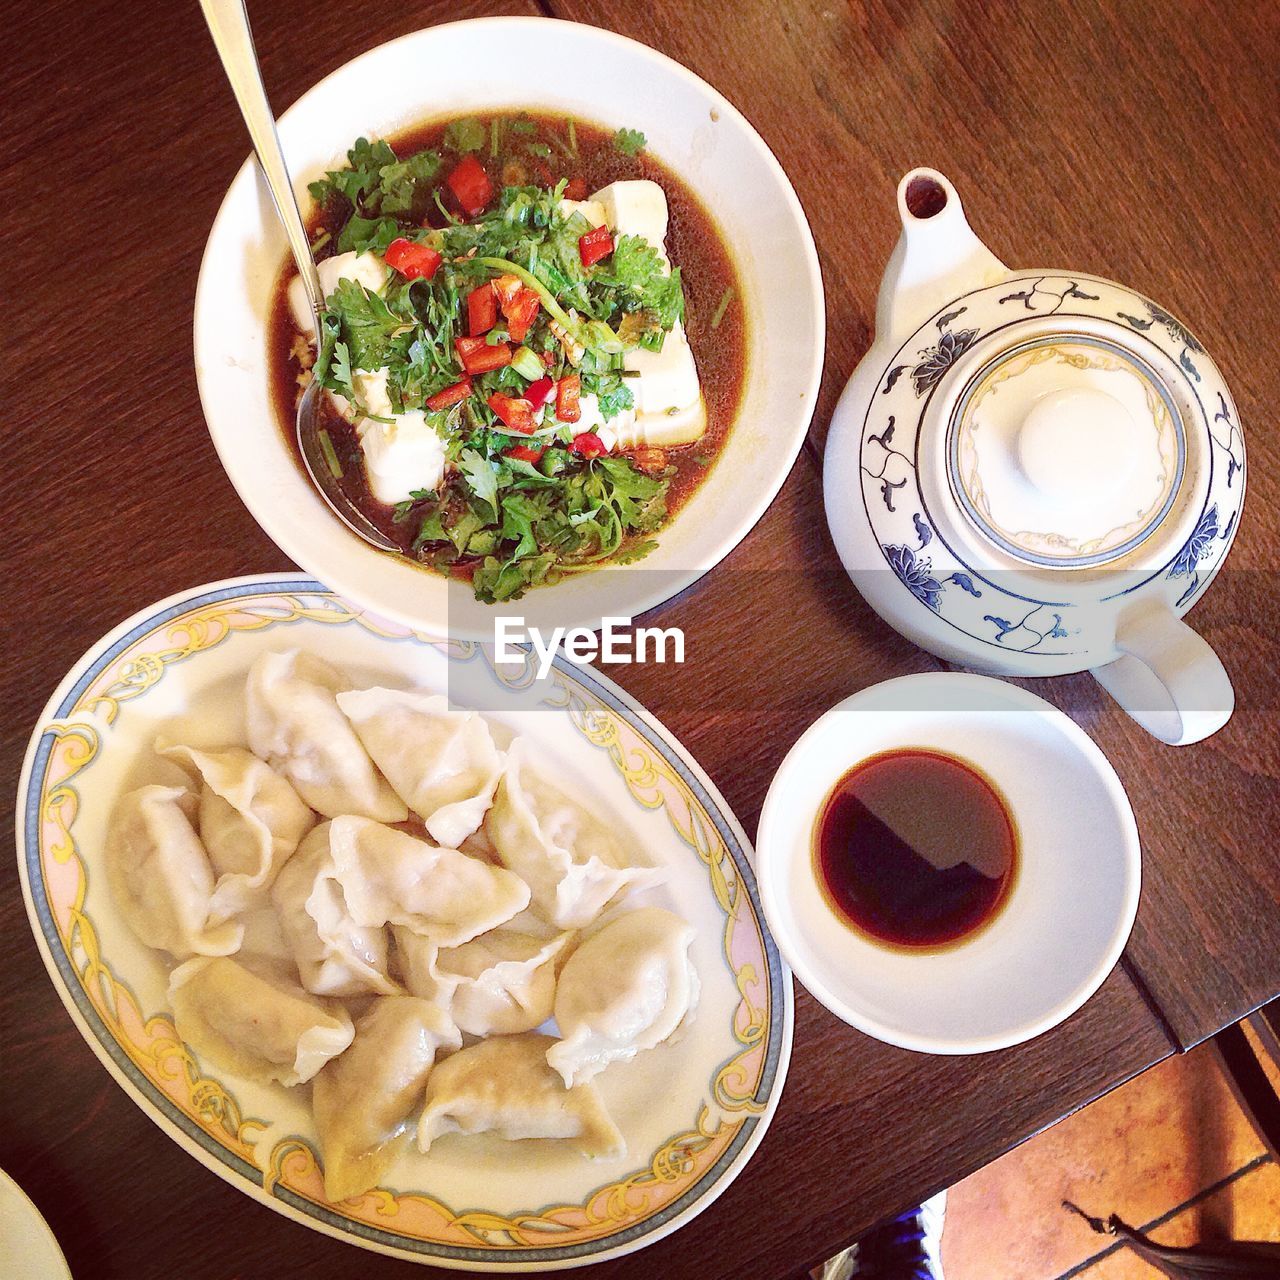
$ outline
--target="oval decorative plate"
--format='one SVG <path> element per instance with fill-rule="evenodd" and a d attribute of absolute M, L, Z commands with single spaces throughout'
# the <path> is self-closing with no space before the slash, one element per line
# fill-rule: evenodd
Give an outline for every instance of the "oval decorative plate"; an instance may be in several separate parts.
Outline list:
<path fill-rule="evenodd" d="M 20 781 L 17 846 L 28 911 L 52 981 L 86 1040 L 127 1093 L 174 1140 L 233 1185 L 298 1221 L 363 1247 L 410 1259 L 463 1269 L 534 1270 L 580 1265 L 633 1251 L 675 1230 L 711 1203 L 741 1170 L 763 1137 L 782 1088 L 792 1040 L 792 980 L 765 931 L 746 837 L 712 784 L 660 724 L 599 673 L 560 662 L 541 680 L 530 663 L 495 667 L 477 644 L 435 644 L 351 606 L 311 579 L 274 575 L 210 584 L 157 603 L 116 628 L 77 662 L 50 701 L 33 734 Z M 680 911 L 698 930 L 692 954 L 703 985 L 699 1009 L 683 1037 L 608 1070 L 598 1079 L 603 1097 L 628 1142 L 628 1156 L 593 1163 L 550 1142 L 505 1143 L 490 1136 L 443 1138 L 428 1155 L 404 1154 L 378 1189 L 337 1205 L 326 1200 L 306 1091 L 259 1085 L 206 1067 L 177 1037 L 165 997 L 166 965 L 126 929 L 106 888 L 100 854 L 111 808 L 121 792 L 146 780 L 158 731 L 179 729 L 204 744 L 244 740 L 239 692 L 250 663 L 266 649 L 293 647 L 317 651 L 359 680 L 435 689 L 536 741 L 547 768 L 581 780 L 582 797 L 595 811 L 624 826 L 670 879 L 644 896 Z"/>

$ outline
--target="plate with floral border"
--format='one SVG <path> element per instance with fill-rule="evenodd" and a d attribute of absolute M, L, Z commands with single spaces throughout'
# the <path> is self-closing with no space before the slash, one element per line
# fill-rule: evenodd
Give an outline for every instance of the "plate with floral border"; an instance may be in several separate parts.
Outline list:
<path fill-rule="evenodd" d="M 308 1226 L 367 1249 L 448 1268 L 529 1271 L 579 1266 L 634 1251 L 671 1233 L 709 1206 L 742 1169 L 765 1134 L 783 1086 L 794 1028 L 791 978 L 766 931 L 746 836 L 709 779 L 659 722 L 597 671 L 562 662 L 540 680 L 531 660 L 496 666 L 479 644 L 435 642 L 362 611 L 305 576 L 271 575 L 230 580 L 188 590 L 145 609 L 111 631 L 74 664 L 35 726 L 19 785 L 16 845 L 28 913 L 53 984 L 86 1041 L 123 1089 L 175 1142 L 245 1194 Z M 202 746 L 244 740 L 239 690 L 249 666 L 262 651 L 295 647 L 320 653 L 360 681 L 434 689 L 535 741 L 542 766 L 578 780 L 583 803 L 626 830 L 669 876 L 650 899 L 679 911 L 698 929 L 691 953 L 703 986 L 697 1013 L 684 1035 L 599 1076 L 601 1092 L 628 1144 L 627 1156 L 590 1162 L 559 1144 L 456 1135 L 400 1157 L 381 1185 L 355 1200 L 329 1203 L 305 1090 L 255 1084 L 203 1063 L 177 1035 L 165 997 L 167 965 L 129 932 L 111 900 L 101 869 L 102 841 L 113 803 L 126 790 L 148 780 L 152 743 L 160 731 L 185 731 Z"/>

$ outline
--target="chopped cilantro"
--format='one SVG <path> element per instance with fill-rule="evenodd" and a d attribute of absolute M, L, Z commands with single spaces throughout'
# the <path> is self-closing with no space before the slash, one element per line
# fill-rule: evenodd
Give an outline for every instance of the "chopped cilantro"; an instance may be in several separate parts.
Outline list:
<path fill-rule="evenodd" d="M 367 206 L 383 214 L 409 213 L 424 207 L 427 184 L 433 180 L 441 166 L 440 156 L 432 151 L 420 151 L 406 161 L 387 165 L 380 169 L 378 186 L 366 202 Z"/>
<path fill-rule="evenodd" d="M 656 248 L 637 235 L 622 235 L 618 240 L 602 276 L 602 281 L 616 287 L 618 303 L 627 311 L 651 311 L 655 322 L 648 329 L 640 344 L 660 350 L 663 336 L 683 316 L 684 304 L 679 267 L 667 270 Z M 656 343 L 649 340 L 656 330 Z"/>
<path fill-rule="evenodd" d="M 497 475 L 492 463 L 474 449 L 463 449 L 459 460 L 460 470 L 465 477 L 473 494 L 478 498 L 488 503 L 496 518 L 499 508 L 497 492 Z"/>
<path fill-rule="evenodd" d="M 438 510 L 432 512 L 423 519 L 414 544 L 414 551 L 418 550 L 425 544 L 445 541 L 447 536 L 443 527 L 441 514 Z"/>
<path fill-rule="evenodd" d="M 615 383 L 597 392 L 598 404 L 602 418 L 607 422 L 621 412 L 634 407 L 635 402 L 633 392 L 619 377 Z"/>
<path fill-rule="evenodd" d="M 614 555 L 613 562 L 617 564 L 628 564 L 633 563 L 645 557 L 657 548 L 657 542 L 652 539 L 648 539 L 625 546 Z"/>
<path fill-rule="evenodd" d="M 451 121 L 445 128 L 443 140 L 446 147 L 457 152 L 476 152 L 483 148 L 489 135 L 483 123 L 474 117 Z"/>
<path fill-rule="evenodd" d="M 371 219 L 353 213 L 339 234 L 336 247 L 338 253 L 371 251 L 383 255 L 391 242 L 401 234 L 400 228 L 394 219 L 390 217 Z"/>
<path fill-rule="evenodd" d="M 635 156 L 646 146 L 647 140 L 643 132 L 633 129 L 624 127 L 617 130 L 614 135 L 613 142 L 615 150 L 624 155 Z"/>
<path fill-rule="evenodd" d="M 412 212 L 426 196 L 428 186 L 438 173 L 441 162 L 439 155 L 432 151 L 421 151 L 401 162 L 386 141 L 371 142 L 361 137 L 348 153 L 348 164 L 346 169 L 329 171 L 324 178 L 310 184 L 309 191 L 318 203 L 325 204 L 335 195 L 343 197 L 362 215 L 388 215 Z"/>
<path fill-rule="evenodd" d="M 407 327 L 407 317 L 392 310 L 383 296 L 350 279 L 342 279 L 327 301 L 328 311 L 337 315 L 345 351 L 349 352 L 350 367 L 369 370 L 380 368 L 387 363 L 398 343 L 397 339 Z"/>
<path fill-rule="evenodd" d="M 413 507 L 423 501 L 436 499 L 436 494 L 432 491 L 422 490 L 410 490 L 410 497 L 394 505 L 393 518 L 395 522 L 400 523 L 407 519 Z"/>
<path fill-rule="evenodd" d="M 345 394 L 348 399 L 355 399 L 352 371 L 348 346 L 345 342 L 339 341 L 334 345 L 328 371 L 329 377 L 336 389 Z"/>

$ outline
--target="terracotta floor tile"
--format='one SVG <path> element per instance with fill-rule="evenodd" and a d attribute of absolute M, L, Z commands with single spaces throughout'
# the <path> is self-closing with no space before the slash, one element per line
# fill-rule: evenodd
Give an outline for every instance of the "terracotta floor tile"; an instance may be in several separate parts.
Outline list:
<path fill-rule="evenodd" d="M 1168 1223 L 1150 1232 L 1153 1239 L 1162 1244 L 1184 1246 L 1219 1238 L 1280 1241 L 1280 1166 L 1269 1162 L 1250 1171 L 1202 1201 L 1182 1211 Z M 1082 1271 L 1076 1280 L 1156 1280 L 1160 1273 L 1126 1247 Z"/>
<path fill-rule="evenodd" d="M 1087 1227 L 1060 1207 L 1062 1199 L 1070 1199 L 1092 1214 L 1118 1213 L 1136 1225 L 1153 1220 L 1261 1155 L 1261 1144 L 1236 1104 L 1209 1048 L 1202 1047 L 1164 1062 L 952 1188 L 949 1198 L 943 1256 L 947 1280 L 1052 1280 L 1106 1246 Z"/>

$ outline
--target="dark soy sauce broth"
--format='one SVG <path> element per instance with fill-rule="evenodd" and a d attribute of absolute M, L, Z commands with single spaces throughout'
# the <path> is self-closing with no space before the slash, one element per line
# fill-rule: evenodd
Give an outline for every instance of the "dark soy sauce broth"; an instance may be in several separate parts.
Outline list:
<path fill-rule="evenodd" d="M 938 949 L 964 941 L 991 921 L 1008 899 L 1017 870 L 1019 837 L 1006 803 L 990 781 L 968 763 L 944 753 L 912 748 L 881 753 L 859 763 L 836 783 L 820 811 L 814 834 L 814 861 L 819 883 L 830 906 L 843 921 L 876 942 L 900 949 Z"/>

